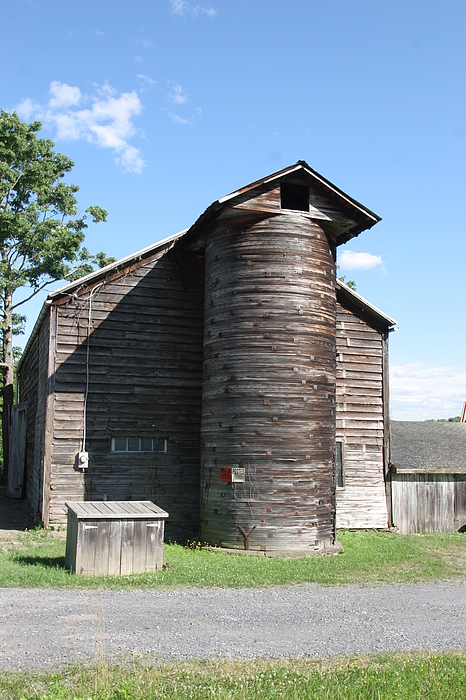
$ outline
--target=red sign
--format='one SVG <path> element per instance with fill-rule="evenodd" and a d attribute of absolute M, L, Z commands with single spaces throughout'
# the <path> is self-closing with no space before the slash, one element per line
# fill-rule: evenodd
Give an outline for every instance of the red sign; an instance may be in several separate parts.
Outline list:
<path fill-rule="evenodd" d="M 232 468 L 227 466 L 225 467 L 221 467 L 220 470 L 220 478 L 221 482 L 230 483 L 232 482 Z"/>

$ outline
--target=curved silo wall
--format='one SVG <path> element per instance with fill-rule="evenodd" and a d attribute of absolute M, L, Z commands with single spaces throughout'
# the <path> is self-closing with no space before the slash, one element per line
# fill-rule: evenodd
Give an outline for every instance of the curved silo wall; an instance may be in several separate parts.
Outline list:
<path fill-rule="evenodd" d="M 203 397 L 201 439 L 201 538 L 208 543 L 230 548 L 245 549 L 247 534 L 249 549 L 281 550 L 318 548 L 333 544 L 335 531 L 334 464 L 335 434 L 335 264 L 327 237 L 321 228 L 307 216 L 289 212 L 240 229 L 237 222 L 220 222 L 207 238 L 206 253 Z M 221 482 L 222 467 L 238 469 L 237 478 L 245 480 L 232 483 Z"/>

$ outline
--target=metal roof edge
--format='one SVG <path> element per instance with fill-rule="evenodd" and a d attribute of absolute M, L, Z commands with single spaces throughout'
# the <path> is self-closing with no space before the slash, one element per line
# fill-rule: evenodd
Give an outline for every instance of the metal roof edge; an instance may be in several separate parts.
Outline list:
<path fill-rule="evenodd" d="M 398 323 L 396 320 L 390 317 L 345 284 L 337 279 L 336 281 L 336 285 L 357 303 L 361 306 L 363 313 L 366 309 L 379 318 L 382 322 L 388 326 L 394 326 Z"/>
<path fill-rule="evenodd" d="M 437 467 L 407 467 L 395 462 L 390 462 L 390 472 L 397 474 L 438 474 L 436 475 L 445 474 L 451 474 L 466 475 L 466 466 L 444 467 L 441 466 Z"/>
<path fill-rule="evenodd" d="M 185 229 L 181 231 L 146 247 L 114 262 L 104 267 L 94 271 L 49 293 L 47 299 L 52 300 L 61 295 L 67 293 L 80 286 L 88 284 L 129 263 L 156 251 L 164 246 L 181 238 L 189 229 Z"/>

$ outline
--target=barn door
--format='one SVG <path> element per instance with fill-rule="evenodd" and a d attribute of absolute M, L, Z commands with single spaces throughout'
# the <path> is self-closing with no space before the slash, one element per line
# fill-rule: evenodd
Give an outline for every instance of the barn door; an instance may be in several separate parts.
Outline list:
<path fill-rule="evenodd" d="M 9 450 L 9 462 L 7 492 L 7 497 L 12 498 L 22 498 L 24 489 L 26 446 L 27 414 L 27 401 L 12 407 L 11 420 Z"/>

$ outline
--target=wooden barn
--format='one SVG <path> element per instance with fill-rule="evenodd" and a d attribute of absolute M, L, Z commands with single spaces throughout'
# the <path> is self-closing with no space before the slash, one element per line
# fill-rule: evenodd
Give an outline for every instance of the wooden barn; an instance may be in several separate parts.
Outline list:
<path fill-rule="evenodd" d="M 202 539 L 218 546 L 271 550 L 321 548 L 334 544 L 336 527 L 387 527 L 389 490 L 388 334 L 395 322 L 336 279 L 336 248 L 378 222 L 380 218 L 333 185 L 302 161 L 251 184 L 213 203 L 190 228 L 49 294 L 18 366 L 20 403 L 27 406 L 26 495 L 44 525 L 66 522 L 65 500 L 151 500 L 170 514 L 165 530 L 170 538 L 197 533 Z"/>

